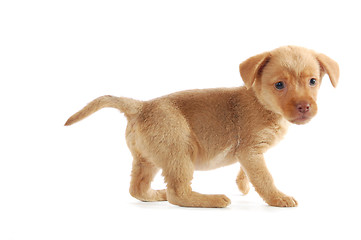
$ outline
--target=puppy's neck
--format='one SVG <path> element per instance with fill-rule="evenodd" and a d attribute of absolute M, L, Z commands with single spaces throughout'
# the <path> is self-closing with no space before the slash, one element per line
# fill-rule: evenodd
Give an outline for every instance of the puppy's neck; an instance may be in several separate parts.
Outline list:
<path fill-rule="evenodd" d="M 264 104 L 259 99 L 254 89 L 252 88 L 246 89 L 248 88 L 244 88 L 244 89 L 246 93 L 252 100 L 251 104 L 253 105 L 252 107 L 253 109 L 257 109 L 257 113 L 258 117 L 264 121 L 266 125 L 273 124 L 281 125 L 281 126 L 286 128 L 290 125 L 288 121 L 280 114 L 271 110 Z"/>
<path fill-rule="evenodd" d="M 248 89 L 244 88 L 241 88 L 245 96 L 245 99 L 241 99 L 241 101 L 247 99 L 244 104 L 243 107 L 245 109 L 244 114 L 248 116 L 242 121 L 242 122 L 247 130 L 247 134 L 254 136 L 253 141 L 259 142 L 258 149 L 262 153 L 279 142 L 284 136 L 287 132 L 288 128 L 290 124 L 282 115 L 277 113 L 270 110 L 264 105 L 259 100 L 255 92 L 252 88 Z"/>

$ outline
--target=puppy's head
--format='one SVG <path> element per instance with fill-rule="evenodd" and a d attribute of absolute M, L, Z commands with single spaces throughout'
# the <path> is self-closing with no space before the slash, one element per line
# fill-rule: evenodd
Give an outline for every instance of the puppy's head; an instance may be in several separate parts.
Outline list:
<path fill-rule="evenodd" d="M 286 46 L 267 52 L 251 57 L 239 65 L 241 76 L 247 88 L 253 88 L 258 99 L 267 109 L 280 114 L 289 121 L 296 124 L 304 124 L 311 120 L 317 112 L 317 103 L 316 105 L 317 93 L 319 88 L 324 74 L 328 74 L 333 86 L 336 87 L 339 77 L 339 69 L 338 65 L 335 61 L 323 54 L 319 54 L 311 50 L 299 47 L 291 46 Z"/>

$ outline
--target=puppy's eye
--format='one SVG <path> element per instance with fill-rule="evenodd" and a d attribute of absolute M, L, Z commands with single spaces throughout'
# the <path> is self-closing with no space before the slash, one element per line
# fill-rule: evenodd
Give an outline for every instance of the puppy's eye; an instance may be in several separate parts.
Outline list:
<path fill-rule="evenodd" d="M 312 80 L 311 78 L 309 82 L 310 86 L 315 86 L 317 82 L 318 81 L 314 78 L 312 78 Z"/>
<path fill-rule="evenodd" d="M 285 87 L 285 83 L 281 81 L 276 83 L 274 84 L 276 85 L 274 85 L 276 89 L 281 90 Z"/>

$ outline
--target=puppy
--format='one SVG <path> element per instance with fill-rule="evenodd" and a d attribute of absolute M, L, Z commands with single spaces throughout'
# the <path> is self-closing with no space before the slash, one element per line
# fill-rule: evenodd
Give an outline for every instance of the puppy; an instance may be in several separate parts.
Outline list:
<path fill-rule="evenodd" d="M 225 207 L 230 204 L 230 199 L 223 195 L 207 195 L 192 191 L 191 182 L 194 170 L 209 170 L 239 162 L 241 167 L 236 182 L 241 192 L 246 195 L 249 190 L 249 181 L 268 205 L 282 207 L 294 207 L 298 204 L 296 200 L 277 189 L 271 175 L 267 169 L 263 155 L 285 135 L 289 123 L 304 124 L 310 121 L 317 112 L 316 97 L 324 74 L 328 74 L 333 86 L 336 87 L 339 77 L 339 68 L 337 63 L 325 55 L 301 47 L 287 46 L 254 56 L 241 63 L 239 68 L 245 87 L 182 91 L 148 101 L 140 101 L 124 97 L 104 96 L 95 99 L 80 111 L 69 118 L 65 125 L 70 125 L 105 107 L 117 108 L 124 113 L 128 121 L 126 132 L 126 140 L 133 157 L 133 163 L 130 187 L 130 195 L 142 201 L 168 201 L 173 204 L 185 207 Z M 166 190 L 151 190 L 151 182 L 160 168 L 166 184 Z"/>

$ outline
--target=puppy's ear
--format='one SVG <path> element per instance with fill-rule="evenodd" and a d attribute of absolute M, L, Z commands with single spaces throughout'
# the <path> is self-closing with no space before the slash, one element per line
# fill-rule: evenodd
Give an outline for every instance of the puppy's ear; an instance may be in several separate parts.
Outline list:
<path fill-rule="evenodd" d="M 318 54 L 316 58 L 320 64 L 322 77 L 325 73 L 327 73 L 330 79 L 333 86 L 334 87 L 336 87 L 338 83 L 339 77 L 339 67 L 336 61 L 323 54 Z"/>
<path fill-rule="evenodd" d="M 240 74 L 245 84 L 248 89 L 251 88 L 255 81 L 257 77 L 261 75 L 263 69 L 269 61 L 270 59 L 270 52 L 266 52 L 252 57 L 246 60 L 239 65 L 239 68 Z"/>

